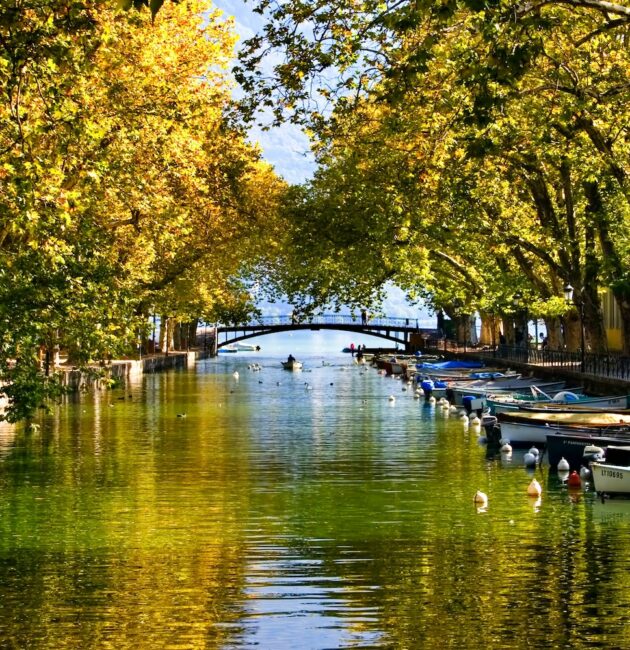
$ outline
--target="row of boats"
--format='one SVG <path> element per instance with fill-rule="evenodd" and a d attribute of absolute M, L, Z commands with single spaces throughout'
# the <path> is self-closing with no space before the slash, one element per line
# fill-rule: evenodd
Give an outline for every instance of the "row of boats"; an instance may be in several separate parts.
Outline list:
<path fill-rule="evenodd" d="M 585 394 L 581 387 L 566 388 L 566 381 L 548 381 L 535 377 L 525 377 L 515 372 L 488 368 L 474 362 L 424 360 L 420 363 L 407 363 L 406 376 L 414 381 L 427 400 L 446 399 L 452 404 L 463 406 L 468 412 L 475 411 L 482 421 L 489 444 L 506 445 L 517 448 L 541 447 L 546 455 L 550 467 L 578 471 L 583 467 L 590 468 L 594 488 L 598 493 L 610 495 L 630 495 L 630 395 L 592 396 Z"/>

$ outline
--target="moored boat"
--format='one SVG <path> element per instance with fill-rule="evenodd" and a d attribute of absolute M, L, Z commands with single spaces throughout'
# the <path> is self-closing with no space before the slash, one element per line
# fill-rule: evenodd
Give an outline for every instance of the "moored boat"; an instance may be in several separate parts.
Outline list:
<path fill-rule="evenodd" d="M 478 380 L 478 382 L 467 382 L 460 385 L 456 383 L 450 385 L 447 395 L 452 403 L 461 404 L 463 396 L 470 395 L 477 397 L 483 396 L 488 397 L 489 395 L 497 393 L 504 394 L 530 388 L 532 386 L 536 386 L 548 392 L 564 389 L 565 381 L 549 382 L 545 382 L 538 378 L 528 378 L 518 377 L 516 378 L 503 378 L 487 380 Z"/>
<path fill-rule="evenodd" d="M 236 343 L 235 346 L 238 351 L 260 351 L 260 346 L 250 344 Z"/>
<path fill-rule="evenodd" d="M 498 413 L 498 419 L 502 437 L 509 439 L 512 446 L 525 446 L 531 444 L 547 444 L 547 434 L 557 432 L 561 429 L 563 433 L 580 433 L 605 435 L 609 432 L 619 433 L 630 432 L 630 415 L 625 414 L 602 412 L 574 412 L 564 413 L 519 411 L 512 413 Z"/>
<path fill-rule="evenodd" d="M 617 396 L 595 397 L 589 396 L 573 391 L 562 390 L 558 392 L 550 399 L 532 398 L 523 394 L 503 395 L 494 395 L 488 396 L 488 406 L 493 413 L 512 412 L 520 410 L 539 410 L 560 412 L 562 411 L 591 410 L 619 412 L 628 408 L 628 395 Z"/>
<path fill-rule="evenodd" d="M 609 447 L 609 452 L 614 452 L 616 458 L 615 462 L 593 462 L 590 466 L 594 489 L 598 494 L 613 495 L 623 495 L 630 496 L 630 447 Z"/>
<path fill-rule="evenodd" d="M 600 434 L 596 432 L 558 430 L 546 433 L 546 447 L 548 463 L 552 469 L 556 469 L 562 457 L 569 463 L 570 470 L 579 470 L 582 465 L 587 466 L 596 456 L 604 454 L 609 445 L 630 444 L 630 434 L 623 433 L 615 434 L 610 432 Z"/>

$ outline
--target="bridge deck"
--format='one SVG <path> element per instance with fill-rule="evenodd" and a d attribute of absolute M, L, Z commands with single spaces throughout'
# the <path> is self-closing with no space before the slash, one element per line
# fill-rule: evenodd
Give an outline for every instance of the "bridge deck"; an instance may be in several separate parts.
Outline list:
<path fill-rule="evenodd" d="M 436 334 L 434 329 L 419 329 L 419 319 L 378 317 L 365 320 L 360 317 L 334 314 L 315 316 L 300 320 L 290 315 L 286 316 L 268 316 L 253 320 L 247 323 L 236 324 L 221 324 L 217 326 L 217 347 L 221 347 L 254 337 L 283 332 L 303 330 L 320 330 L 324 329 L 345 331 L 361 333 L 389 340 L 403 345 L 408 349 L 412 335 L 428 336 Z M 221 334 L 225 335 L 222 341 L 218 340 Z"/>

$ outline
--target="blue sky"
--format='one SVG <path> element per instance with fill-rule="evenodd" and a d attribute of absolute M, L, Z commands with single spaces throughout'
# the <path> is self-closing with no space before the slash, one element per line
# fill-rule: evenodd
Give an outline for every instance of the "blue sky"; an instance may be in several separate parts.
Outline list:
<path fill-rule="evenodd" d="M 258 142 L 262 148 L 265 159 L 273 164 L 277 172 L 289 182 L 295 184 L 303 182 L 311 176 L 315 167 L 314 160 L 311 153 L 308 139 L 300 129 L 294 125 L 287 124 L 265 131 L 258 127 L 251 128 L 250 139 L 254 142 Z M 215 0 L 215 5 L 227 15 L 234 18 L 236 30 L 242 41 L 251 37 L 265 24 L 260 16 L 252 11 L 253 3 L 246 3 L 241 0 Z"/>

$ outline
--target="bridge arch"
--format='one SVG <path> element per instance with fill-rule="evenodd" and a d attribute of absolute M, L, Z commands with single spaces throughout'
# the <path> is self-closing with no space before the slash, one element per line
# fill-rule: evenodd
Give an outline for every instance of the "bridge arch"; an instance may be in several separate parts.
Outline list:
<path fill-rule="evenodd" d="M 401 318 L 376 318 L 370 319 L 366 322 L 351 316 L 335 315 L 319 315 L 302 322 L 297 322 L 290 316 L 282 316 L 264 317 L 257 320 L 242 324 L 218 325 L 216 329 L 217 335 L 217 349 L 242 341 L 271 334 L 296 331 L 305 331 L 333 330 L 373 336 L 403 346 L 408 352 L 411 348 L 411 341 L 414 335 L 435 335 L 435 330 L 419 330 L 417 319 Z"/>

